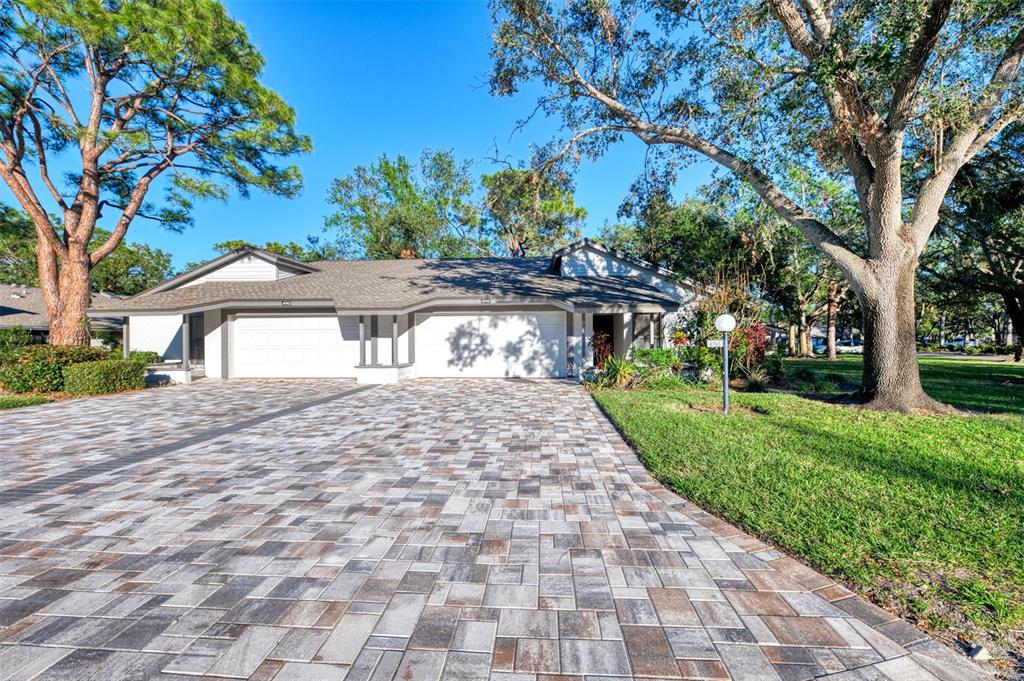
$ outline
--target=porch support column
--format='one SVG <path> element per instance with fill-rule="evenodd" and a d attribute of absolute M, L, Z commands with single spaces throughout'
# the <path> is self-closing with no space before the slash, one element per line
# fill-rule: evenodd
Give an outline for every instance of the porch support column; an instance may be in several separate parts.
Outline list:
<path fill-rule="evenodd" d="M 190 370 L 190 341 L 189 343 L 190 332 L 189 315 L 185 313 L 182 317 L 181 335 L 182 337 L 182 369 L 186 371 Z"/>
<path fill-rule="evenodd" d="M 628 312 L 623 312 L 614 314 L 612 329 L 613 343 L 612 352 L 616 357 L 623 358 L 627 358 L 632 342 L 632 314 Z"/>
<path fill-rule="evenodd" d="M 391 366 L 399 366 L 398 336 L 398 315 L 392 315 L 391 334 Z"/>
<path fill-rule="evenodd" d="M 359 333 L 359 366 L 366 366 L 366 346 L 365 339 L 366 341 L 365 316 L 363 315 L 359 315 L 358 319 Z"/>
<path fill-rule="evenodd" d="M 370 351 L 370 362 L 373 367 L 379 365 L 378 338 L 380 333 L 379 324 L 379 315 L 372 315 L 370 319 L 370 342 L 371 346 Z"/>
<path fill-rule="evenodd" d="M 122 349 L 124 358 L 128 358 L 130 354 L 130 317 L 123 317 L 122 336 Z"/>
<path fill-rule="evenodd" d="M 581 339 L 583 350 L 582 357 L 581 370 L 594 366 L 594 353 L 593 348 L 590 342 L 593 337 L 593 313 L 583 313 L 582 318 Z"/>
<path fill-rule="evenodd" d="M 416 359 L 415 356 L 415 334 L 416 330 L 415 319 L 415 313 L 409 313 L 407 325 L 408 327 L 408 361 L 410 364 L 414 364 Z"/>

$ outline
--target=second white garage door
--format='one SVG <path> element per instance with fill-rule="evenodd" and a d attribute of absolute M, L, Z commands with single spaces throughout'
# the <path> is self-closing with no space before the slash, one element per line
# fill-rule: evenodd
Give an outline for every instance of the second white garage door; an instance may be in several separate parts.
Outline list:
<path fill-rule="evenodd" d="M 565 343 L 566 321 L 564 312 L 531 312 L 519 314 L 462 314 L 433 313 L 416 315 L 416 375 L 422 377 L 563 377 L 565 373 Z"/>
<path fill-rule="evenodd" d="M 234 320 L 231 351 L 233 358 L 233 376 L 243 378 L 307 378 L 352 376 L 358 360 L 358 342 L 344 341 L 337 315 L 317 316 L 239 316 Z"/>

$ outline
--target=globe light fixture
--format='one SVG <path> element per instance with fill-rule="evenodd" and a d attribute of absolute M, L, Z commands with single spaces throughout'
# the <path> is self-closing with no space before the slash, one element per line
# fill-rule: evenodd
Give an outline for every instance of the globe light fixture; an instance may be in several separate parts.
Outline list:
<path fill-rule="evenodd" d="M 737 323 L 735 317 L 728 313 L 724 313 L 716 317 L 715 322 L 715 327 L 719 332 L 726 333 L 733 331 L 736 327 Z"/>

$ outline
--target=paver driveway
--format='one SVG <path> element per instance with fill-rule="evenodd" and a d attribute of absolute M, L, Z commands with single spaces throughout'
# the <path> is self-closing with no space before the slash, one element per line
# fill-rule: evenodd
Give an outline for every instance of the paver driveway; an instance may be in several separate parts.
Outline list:
<path fill-rule="evenodd" d="M 966 679 L 986 676 L 920 631 L 849 594 L 846 590 L 668 492 L 651 478 L 580 386 L 554 381 L 419 381 L 367 389 L 336 381 L 211 381 L 142 393 L 48 405 L 0 415 L 0 640 L 0 679 L 160 679 L 233 678 L 329 681 L 335 679 L 593 679 L 609 677 L 799 679 L 831 674 L 836 679 Z"/>

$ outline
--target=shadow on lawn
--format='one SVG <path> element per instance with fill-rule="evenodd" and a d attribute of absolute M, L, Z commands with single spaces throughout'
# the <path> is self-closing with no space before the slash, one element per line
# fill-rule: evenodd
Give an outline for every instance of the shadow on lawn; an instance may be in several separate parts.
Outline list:
<path fill-rule="evenodd" d="M 995 472 L 974 463 L 961 460 L 939 465 L 935 458 L 924 455 L 906 456 L 890 449 L 881 449 L 878 442 L 869 438 L 838 433 L 828 426 L 792 425 L 795 434 L 810 441 L 825 438 L 836 447 L 830 451 L 842 452 L 841 458 L 831 453 L 826 456 L 846 467 L 861 470 L 869 469 L 877 471 L 888 478 L 899 476 L 913 482 L 922 482 L 958 495 L 980 507 L 1011 505 L 1020 509 L 1020 515 L 1024 517 L 1024 473 L 1011 469 L 1006 473 Z"/>
<path fill-rule="evenodd" d="M 946 366 L 935 367 L 933 363 L 922 363 L 921 372 L 925 391 L 935 399 L 970 413 L 1024 415 L 1024 367 L 1013 365 L 982 366 L 962 363 L 958 366 L 951 366 L 955 360 L 936 360 Z M 855 391 L 860 385 L 859 365 L 845 364 L 816 364 L 819 360 L 804 360 L 797 363 L 796 375 L 812 375 L 819 387 L 813 391 L 794 389 L 794 393 L 806 399 L 838 405 L 855 406 L 861 402 Z"/>

